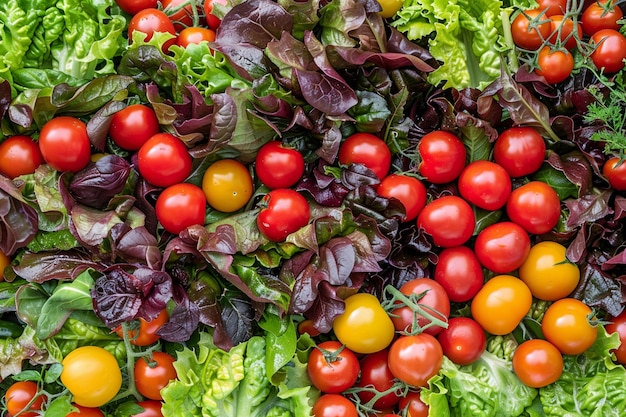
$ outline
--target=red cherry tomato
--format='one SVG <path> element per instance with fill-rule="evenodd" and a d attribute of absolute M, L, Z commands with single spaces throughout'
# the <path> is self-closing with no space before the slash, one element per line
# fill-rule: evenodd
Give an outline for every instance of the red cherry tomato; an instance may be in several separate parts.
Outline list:
<path fill-rule="evenodd" d="M 91 155 L 91 145 L 87 130 L 86 124 L 79 119 L 69 116 L 61 116 L 53 118 L 44 124 L 40 131 L 39 140 L 39 145 L 42 156 L 48 165 L 58 171 L 67 171 L 76 172 L 82 169 L 89 163 Z"/>
<path fill-rule="evenodd" d="M 0 143 L 0 173 L 12 179 L 21 175 L 31 174 L 35 172 L 36 168 L 45 162 L 40 150 L 38 143 L 34 141 L 29 136 L 19 135 L 7 138 L 4 142 Z"/>
<path fill-rule="evenodd" d="M 419 391 L 410 391 L 400 400 L 399 405 L 400 410 L 407 410 L 407 414 L 406 417 L 429 417 L 429 406 L 421 400 L 421 396 Z"/>
<path fill-rule="evenodd" d="M 611 29 L 619 32 L 621 25 L 618 23 L 623 16 L 622 10 L 616 2 L 612 0 L 610 1 L 604 0 L 602 1 L 596 1 L 585 8 L 580 18 L 584 35 L 591 36 L 602 29 Z"/>
<path fill-rule="evenodd" d="M 396 378 L 415 388 L 428 386 L 428 380 L 438 373 L 443 363 L 443 352 L 440 344 L 434 336 L 426 333 L 421 333 L 416 335 L 400 336 L 394 341 L 389 349 L 389 366 L 391 371 Z"/>
<path fill-rule="evenodd" d="M 186 0 L 161 0 L 163 11 L 169 18 L 172 22 L 176 31 L 180 32 L 186 28 L 192 26 L 194 22 L 193 19 L 193 2 Z"/>
<path fill-rule="evenodd" d="M 396 382 L 394 376 L 389 368 L 388 361 L 389 352 L 387 348 L 376 352 L 366 355 L 361 359 L 360 366 L 361 370 L 360 377 L 355 386 L 363 388 L 368 387 L 372 388 L 379 393 L 390 390 Z M 373 405 L 374 408 L 380 410 L 388 407 L 392 407 L 399 402 L 401 397 L 395 392 L 391 392 L 378 398 Z M 357 394 L 363 403 L 366 403 L 373 399 L 375 393 L 369 390 L 357 391 Z"/>
<path fill-rule="evenodd" d="M 214 15 L 213 12 L 214 4 L 218 4 L 225 5 L 227 0 L 205 0 L 203 6 L 205 14 L 205 17 L 207 25 L 210 29 L 215 30 L 220 26 L 221 20 Z"/>
<path fill-rule="evenodd" d="M 557 381 L 563 372 L 563 359 L 561 354 L 557 348 L 551 343 L 542 339 L 532 339 L 522 342 L 516 349 L 513 355 L 512 362 L 513 370 L 520 380 L 526 385 L 532 388 L 539 388 L 544 387 Z"/>
<path fill-rule="evenodd" d="M 557 193 L 551 186 L 541 181 L 531 181 L 513 190 L 506 205 L 506 211 L 510 220 L 524 228 L 528 233 L 537 234 L 543 234 L 548 232 L 556 226 L 560 217 L 560 201 Z"/>
<path fill-rule="evenodd" d="M 176 379 L 177 375 L 174 365 L 175 358 L 167 353 L 160 351 L 153 351 L 150 357 L 142 357 L 137 360 L 134 368 L 135 384 L 138 392 L 146 398 L 154 400 L 162 400 L 161 391 L 170 381 Z"/>
<path fill-rule="evenodd" d="M 400 292 L 407 296 L 415 295 L 421 297 L 417 302 L 425 311 L 445 322 L 449 316 L 450 312 L 450 300 L 444 288 L 436 281 L 430 278 L 416 278 L 405 283 L 399 288 Z M 415 319 L 419 328 L 429 327 L 425 328 L 423 332 L 434 335 L 441 331 L 443 327 L 436 325 L 431 325 L 430 319 L 416 312 L 408 305 L 403 306 L 392 310 L 390 313 L 396 331 L 412 333 Z"/>
<path fill-rule="evenodd" d="M 178 45 L 184 48 L 188 47 L 191 44 L 198 44 L 204 41 L 209 42 L 215 41 L 216 35 L 214 31 L 210 29 L 199 27 L 186 27 L 179 32 L 177 39 L 177 45 Z"/>
<path fill-rule="evenodd" d="M 448 322 L 448 327 L 440 332 L 437 336 L 437 338 L 441 345 L 444 355 L 448 357 L 451 361 L 459 365 L 467 365 L 472 363 L 479 359 L 486 347 L 486 335 L 479 323 L 472 319 L 467 317 L 452 317 Z"/>
<path fill-rule="evenodd" d="M 608 334 L 618 333 L 619 338 L 620 342 L 620 346 L 616 349 L 612 351 L 615 355 L 617 362 L 623 365 L 626 364 L 626 310 L 616 316 L 612 318 L 610 316 L 607 320 L 609 323 L 604 326 Z"/>
<path fill-rule="evenodd" d="M 455 135 L 447 131 L 442 130 L 438 130 L 429 133 L 422 137 L 418 144 L 418 151 L 421 159 L 418 171 L 427 181 L 437 184 L 442 184 L 450 182 L 458 178 L 466 163 L 466 150 L 462 141 Z"/>
<path fill-rule="evenodd" d="M 353 386 L 357 380 L 360 370 L 360 365 L 357 356 L 350 350 L 337 341 L 329 340 L 318 344 L 316 348 L 312 349 L 307 360 L 307 372 L 312 384 L 322 392 L 338 394 Z"/>
<path fill-rule="evenodd" d="M 610 29 L 602 29 L 591 35 L 591 43 L 596 46 L 590 56 L 592 61 L 597 68 L 607 73 L 615 73 L 621 70 L 624 66 L 624 59 L 626 59 L 626 37 L 616 30 Z"/>
<path fill-rule="evenodd" d="M 255 171 L 260 181 L 271 189 L 284 188 L 288 188 L 296 184 L 301 178 L 305 169 L 305 163 L 303 155 L 296 149 L 283 144 L 279 141 L 270 141 L 263 145 L 259 150 L 255 159 Z"/>
<path fill-rule="evenodd" d="M 313 404 L 312 413 L 313 417 L 358 417 L 358 413 L 355 404 L 345 397 L 339 394 L 324 394 L 318 398 L 314 405 Z"/>
<path fill-rule="evenodd" d="M 549 37 L 551 32 L 551 23 L 545 12 L 539 9 L 528 9 L 520 12 L 513 20 L 511 24 L 511 31 L 514 43 L 520 48 L 530 50 L 536 50 L 542 45 L 543 41 Z"/>
<path fill-rule="evenodd" d="M 544 11 L 544 15 L 551 17 L 554 15 L 563 15 L 567 10 L 567 0 L 538 0 L 538 9 Z"/>
<path fill-rule="evenodd" d="M 410 221 L 415 220 L 417 216 L 426 205 L 427 197 L 427 193 L 426 188 L 420 180 L 412 176 L 397 174 L 388 174 L 377 187 L 378 194 L 387 198 L 394 198 L 400 201 L 405 209 L 405 214 L 403 221 Z"/>
<path fill-rule="evenodd" d="M 163 417 L 162 410 L 162 405 L 161 401 L 153 400 L 144 400 L 146 401 L 141 401 L 137 403 L 140 406 L 145 410 L 139 413 L 140 414 L 135 414 L 130 417 Z"/>
<path fill-rule="evenodd" d="M 418 229 L 423 229 L 427 234 L 431 236 L 434 244 L 441 247 L 449 247 L 462 245 L 469 240 L 473 233 L 476 221 L 474 213 L 470 205 L 463 199 L 457 196 L 449 195 L 439 198 L 426 205 L 419 214 L 416 222 Z"/>
<path fill-rule="evenodd" d="M 118 6 L 125 12 L 131 15 L 133 15 L 144 9 L 151 8 L 157 8 L 158 4 L 158 0 L 115 0 Z"/>
<path fill-rule="evenodd" d="M 439 254 L 438 261 L 435 267 L 434 275 L 434 279 L 442 285 L 452 302 L 466 302 L 473 298 L 483 285 L 484 278 L 482 266 L 479 261 L 474 251 L 466 246 L 457 246 L 443 249 Z"/>
<path fill-rule="evenodd" d="M 87 407 L 81 406 L 77 404 L 72 404 L 73 407 L 77 408 L 77 411 L 70 412 L 66 417 L 104 417 L 103 412 L 98 408 Z"/>
<path fill-rule="evenodd" d="M 109 134 L 114 143 L 124 150 L 137 151 L 148 139 L 159 132 L 160 128 L 158 120 L 155 111 L 151 108 L 142 104 L 132 104 L 114 114 L 111 119 L 111 123 L 109 129 Z"/>
<path fill-rule="evenodd" d="M 344 140 L 340 145 L 338 157 L 341 164 L 347 166 L 353 163 L 361 164 L 368 168 L 375 173 L 377 177 L 381 180 L 388 174 L 391 163 L 391 151 L 385 142 L 373 134 L 360 132 L 351 135 Z"/>
<path fill-rule="evenodd" d="M 556 84 L 565 81 L 571 74 L 574 67 L 574 60 L 573 56 L 568 50 L 560 49 L 555 49 L 546 45 L 545 47 L 541 48 L 537 57 L 537 62 L 538 66 L 535 70 L 536 74 L 544 77 L 547 83 L 552 84 Z"/>
<path fill-rule="evenodd" d="M 150 40 L 155 32 L 169 33 L 174 36 L 162 46 L 164 54 L 168 52 L 170 47 L 176 43 L 176 30 L 173 23 L 164 12 L 156 8 L 147 8 L 136 13 L 131 19 L 128 26 L 128 37 L 130 42 L 132 42 L 133 34 L 136 31 L 146 34 L 146 41 Z"/>
<path fill-rule="evenodd" d="M 160 336 L 157 332 L 168 320 L 169 316 L 167 310 L 163 309 L 154 319 L 148 321 L 140 317 L 136 322 L 140 327 L 131 327 L 127 332 L 130 343 L 136 346 L 147 346 L 152 344 L 159 340 Z M 119 326 L 113 330 L 123 339 L 123 330 L 122 326 Z"/>
<path fill-rule="evenodd" d="M 169 133 L 158 133 L 146 141 L 141 147 L 138 152 L 138 168 L 140 173 L 145 180 L 151 184 L 158 187 L 167 187 L 182 182 L 191 174 L 192 168 L 192 158 L 184 142 L 175 136 Z"/>
<path fill-rule="evenodd" d="M 502 221 L 488 226 L 479 233 L 475 241 L 474 250 L 478 259 L 483 266 L 491 271 L 499 274 L 512 272 L 519 268 L 523 263 L 530 251 L 531 245 L 530 238 L 522 226 L 512 222 Z"/>
<path fill-rule="evenodd" d="M 603 166 L 602 172 L 605 177 L 608 181 L 610 186 L 615 189 L 622 191 L 626 190 L 626 162 L 617 157 L 612 157 L 607 160 Z"/>
<path fill-rule="evenodd" d="M 167 187 L 158 197 L 155 205 L 157 218 L 166 231 L 176 234 L 190 226 L 204 224 L 207 204 L 205 195 L 202 189 L 194 184 L 186 183 L 180 183 Z"/>
<path fill-rule="evenodd" d="M 537 130 L 531 127 L 515 127 L 504 130 L 499 136 L 495 142 L 493 151 L 495 162 L 504 167 L 511 177 L 516 178 L 525 176 L 536 172 L 541 166 L 545 158 L 546 145 L 544 140 Z"/>
<path fill-rule="evenodd" d="M 271 191 L 262 199 L 262 203 L 265 207 L 259 212 L 257 219 L 257 225 L 261 234 L 271 241 L 278 242 L 284 241 L 287 236 L 292 233 L 307 225 L 310 218 L 310 208 L 306 199 L 300 194 L 294 190 L 288 189 L 276 189 Z"/>
<path fill-rule="evenodd" d="M 582 24 L 577 20 L 575 29 L 574 22 L 571 17 L 566 17 L 562 14 L 550 15 L 551 25 L 551 35 L 549 39 L 549 42 L 556 46 L 564 46 L 566 49 L 571 50 L 577 45 L 577 40 L 583 40 Z"/>
<path fill-rule="evenodd" d="M 37 411 L 40 410 L 46 397 L 43 395 L 39 395 L 39 389 L 36 383 L 32 381 L 17 381 L 8 388 L 4 396 L 4 403 L 6 404 L 6 408 L 10 415 L 16 415 L 19 413 L 20 416 L 29 417 L 36 417 L 40 415 Z M 36 396 L 38 396 L 32 404 L 28 408 L 29 402 Z M 21 412 L 24 410 L 31 410 L 33 411 Z"/>
<path fill-rule="evenodd" d="M 504 206 L 511 192 L 512 186 L 510 177 L 506 170 L 500 165 L 486 160 L 477 160 L 466 166 L 461 173 L 458 179 L 458 185 L 461 196 L 469 202 L 482 209 L 493 211 L 500 209 Z"/>

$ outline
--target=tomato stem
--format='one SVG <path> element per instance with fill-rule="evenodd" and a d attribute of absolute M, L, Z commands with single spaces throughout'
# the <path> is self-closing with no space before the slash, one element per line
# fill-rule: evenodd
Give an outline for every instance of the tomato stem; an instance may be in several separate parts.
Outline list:
<path fill-rule="evenodd" d="M 438 326 L 444 329 L 448 327 L 448 319 L 444 314 L 429 306 L 418 303 L 426 294 L 428 290 L 418 294 L 412 294 L 408 296 L 392 285 L 387 285 L 384 290 L 384 294 L 389 294 L 392 298 L 384 300 L 383 306 L 390 316 L 393 316 L 392 311 L 404 306 L 409 307 L 413 312 L 413 321 L 410 329 L 407 328 L 403 330 L 402 334 L 414 335 L 419 334 L 431 327 Z M 428 320 L 428 323 L 422 326 L 417 323 L 420 316 Z"/>

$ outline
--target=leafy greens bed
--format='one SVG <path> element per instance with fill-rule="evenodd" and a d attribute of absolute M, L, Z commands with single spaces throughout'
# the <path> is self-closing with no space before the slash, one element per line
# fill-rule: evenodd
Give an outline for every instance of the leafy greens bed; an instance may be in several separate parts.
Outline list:
<path fill-rule="evenodd" d="M 11 179 L 0 174 L 0 251 L 12 258 L 0 286 L 0 327 L 6 325 L 7 337 L 0 338 L 0 375 L 3 392 L 17 379 L 38 381 L 48 400 L 45 416 L 66 416 L 73 398 L 58 380 L 62 359 L 80 346 L 99 346 L 114 354 L 123 372 L 125 389 L 101 408 L 106 415 L 135 416 L 141 396 L 133 386 L 131 364 L 159 349 L 174 355 L 177 378 L 162 390 L 164 416 L 307 416 L 320 393 L 307 377 L 307 357 L 319 341 L 332 338 L 333 323 L 344 311 L 344 298 L 361 291 L 385 298 L 388 286 L 397 288 L 416 278 L 432 276 L 441 249 L 414 221 L 402 222 L 405 210 L 398 200 L 377 194 L 378 177 L 363 165 L 338 163 L 341 141 L 355 132 L 373 133 L 384 140 L 392 152 L 391 171 L 419 174 L 418 146 L 423 135 L 441 128 L 462 138 L 469 162 L 490 158 L 499 133 L 512 126 L 531 126 L 541 133 L 547 144 L 546 158 L 537 173 L 513 180 L 514 189 L 533 179 L 553 186 L 561 202 L 561 219 L 547 234 L 531 235 L 532 243 L 547 239 L 567 246 L 567 259 L 580 267 L 580 281 L 571 296 L 591 307 L 600 320 L 621 315 L 624 305 L 626 196 L 610 186 L 601 168 L 612 154 L 623 156 L 624 144 L 607 141 L 601 105 L 625 106 L 626 83 L 621 72 L 609 79 L 583 62 L 565 82 L 553 86 L 518 62 L 519 54 L 510 38 L 510 18 L 517 10 L 535 7 L 535 2 L 406 1 L 394 19 L 382 19 L 378 2 L 365 0 L 230 2 L 213 10 L 222 19 L 214 42 L 171 47 L 167 55 L 161 49 L 173 35 L 158 32 L 150 39 L 138 31 L 127 39 L 128 16 L 111 0 L 76 1 L 8 0 L 0 4 L 0 109 L 2 136 L 29 135 L 36 139 L 47 121 L 64 115 L 85 121 L 93 154 L 103 155 L 76 172 L 56 170 L 44 163 L 33 173 Z M 137 154 L 114 145 L 109 136 L 112 115 L 133 103 L 146 103 L 155 110 L 161 129 L 182 139 L 193 161 L 187 183 L 202 187 L 204 171 L 217 160 L 234 158 L 252 168 L 260 147 L 274 138 L 298 150 L 307 162 L 304 174 L 292 188 L 308 199 L 311 221 L 279 243 L 262 235 L 256 223 L 267 188 L 255 178 L 255 191 L 245 206 L 230 214 L 207 207 L 204 224 L 190 226 L 178 233 L 167 232 L 158 221 L 155 202 L 163 189 L 146 182 L 137 169 Z M 582 355 L 564 357 L 564 372 L 557 382 L 537 389 L 524 385 L 511 370 L 512 350 L 525 339 L 541 338 L 540 315 L 546 307 L 537 301 L 513 333 L 489 337 L 487 349 L 478 361 L 461 367 L 445 357 L 440 371 L 420 391 L 433 416 L 462 415 L 499 416 L 621 415 L 626 408 L 621 392 L 626 388 L 626 370 L 612 360 L 620 339 L 599 326 L 597 342 Z M 113 330 L 138 319 L 152 320 L 165 308 L 170 318 L 159 330 L 160 341 L 148 348 L 138 348 Z M 504 210 L 473 209 L 477 221 L 473 236 L 508 215 Z M 459 193 L 455 183 L 428 183 L 429 200 Z M 453 315 L 469 316 L 468 302 L 452 303 Z M 298 332 L 298 324 L 310 321 L 320 337 Z"/>

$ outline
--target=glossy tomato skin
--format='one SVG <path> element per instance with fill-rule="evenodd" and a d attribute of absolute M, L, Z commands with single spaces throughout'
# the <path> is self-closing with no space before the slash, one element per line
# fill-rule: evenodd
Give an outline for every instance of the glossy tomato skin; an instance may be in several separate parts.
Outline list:
<path fill-rule="evenodd" d="M 401 8 L 403 4 L 403 0 L 380 0 L 379 3 L 382 7 L 382 11 L 377 12 L 383 19 L 387 19 L 393 17 Z"/>
<path fill-rule="evenodd" d="M 544 140 L 537 130 L 531 127 L 512 127 L 503 131 L 495 141 L 493 152 L 495 162 L 504 167 L 511 177 L 516 178 L 531 174 L 537 171 L 541 166 L 545 158 L 546 145 Z"/>
<path fill-rule="evenodd" d="M 161 412 L 162 404 L 160 401 L 154 400 L 144 400 L 146 401 L 141 401 L 136 404 L 144 408 L 144 411 L 140 412 L 139 414 L 135 414 L 130 417 L 163 417 L 162 410 Z"/>
<path fill-rule="evenodd" d="M 597 337 L 597 328 L 590 323 L 592 312 L 591 308 L 581 301 L 574 298 L 563 298 L 551 304 L 546 310 L 543 318 L 541 324 L 542 331 L 546 339 L 556 346 L 560 352 L 566 355 L 576 355 L 582 353 L 592 346 Z"/>
<path fill-rule="evenodd" d="M 333 393 L 338 394 L 346 390 L 354 385 L 358 378 L 360 369 L 360 365 L 355 353 L 343 346 L 340 342 L 332 340 L 328 340 L 320 343 L 315 348 L 311 350 L 307 363 L 307 372 L 311 381 L 314 386 L 324 393 Z"/>
<path fill-rule="evenodd" d="M 594 2 L 585 8 L 580 18 L 584 35 L 590 36 L 603 29 L 611 29 L 619 32 L 621 26 L 618 22 L 623 16 L 622 11 L 617 3 L 613 0 L 611 6 L 607 5 L 607 0 Z"/>
<path fill-rule="evenodd" d="M 128 37 L 130 42 L 132 42 L 133 34 L 136 31 L 146 34 L 146 41 L 150 40 L 156 31 L 157 32 L 170 33 L 173 37 L 165 43 L 162 48 L 164 53 L 168 52 L 170 47 L 176 43 L 176 30 L 171 20 L 162 10 L 155 8 L 146 8 L 134 14 L 129 23 L 128 28 Z"/>
<path fill-rule="evenodd" d="M 209 42 L 215 41 L 216 34 L 213 30 L 201 27 L 186 27 L 179 32 L 177 39 L 177 45 L 181 47 L 186 48 L 191 44 L 198 44 L 204 41 Z"/>
<path fill-rule="evenodd" d="M 221 25 L 221 20 L 214 15 L 213 12 L 214 4 L 219 4 L 226 5 L 226 0 L 204 0 L 203 8 L 204 8 L 206 22 L 208 27 L 213 30 L 215 30 Z"/>
<path fill-rule="evenodd" d="M 99 408 L 89 407 L 84 407 L 77 404 L 72 404 L 73 407 L 77 408 L 77 411 L 73 411 L 65 416 L 68 417 L 104 417 L 103 412 Z"/>
<path fill-rule="evenodd" d="M 158 351 L 153 351 L 149 357 L 142 357 L 137 360 L 134 368 L 135 384 L 138 392 L 145 397 L 149 399 L 158 401 L 162 400 L 161 389 L 165 387 L 170 380 L 176 379 L 177 375 L 174 365 L 175 358 L 166 352 Z"/>
<path fill-rule="evenodd" d="M 559 350 L 551 343 L 542 339 L 532 339 L 522 342 L 516 349 L 512 358 L 512 364 L 514 372 L 523 383 L 532 388 L 539 388 L 544 387 L 557 381 L 563 372 L 563 359 Z"/>
<path fill-rule="evenodd" d="M 393 375 L 400 380 L 415 388 L 424 387 L 428 386 L 428 380 L 439 372 L 443 362 L 443 352 L 440 344 L 434 336 L 425 333 L 421 333 L 416 335 L 399 336 L 391 345 L 389 349 L 389 366 Z"/>
<path fill-rule="evenodd" d="M 624 59 L 626 59 L 626 37 L 619 32 L 613 29 L 602 29 L 591 35 L 591 43 L 596 46 L 590 56 L 592 61 L 597 68 L 607 73 L 615 73 L 621 70 L 624 66 Z"/>
<path fill-rule="evenodd" d="M 500 165 L 490 161 L 484 160 L 477 160 L 467 165 L 461 173 L 458 179 L 458 183 L 459 191 L 462 197 L 472 204 L 483 209 L 493 211 L 500 209 L 504 206 L 511 192 L 512 188 L 511 178 L 505 169 Z"/>
<path fill-rule="evenodd" d="M 238 210 L 244 207 L 248 202 L 254 191 L 254 187 L 251 175 L 247 167 L 236 159 L 221 159 L 211 164 L 204 173 L 202 183 L 202 188 L 210 206 L 219 211 L 230 213 Z"/>
<path fill-rule="evenodd" d="M 423 229 L 427 234 L 431 236 L 434 244 L 443 248 L 463 245 L 470 239 L 474 231 L 476 220 L 472 207 L 465 200 L 460 197 L 452 195 L 448 195 L 438 198 L 427 204 L 419 214 L 416 221 L 418 229 Z"/>
<path fill-rule="evenodd" d="M 438 282 L 443 286 L 451 302 L 465 302 L 473 298 L 483 285 L 484 278 L 482 266 L 473 250 L 466 246 L 457 246 L 443 249 L 439 254 L 433 277 Z"/>
<path fill-rule="evenodd" d="M 114 114 L 111 119 L 111 123 L 109 129 L 109 134 L 114 143 L 121 148 L 130 151 L 136 151 L 151 137 L 159 132 L 160 128 L 158 119 L 155 112 L 152 108 L 142 104 L 132 104 Z"/>
<path fill-rule="evenodd" d="M 193 13 L 192 4 L 186 0 L 161 0 L 163 11 L 169 18 L 172 22 L 177 32 L 179 32 L 193 25 Z"/>
<path fill-rule="evenodd" d="M 153 8 L 157 8 L 158 4 L 158 0 L 116 0 L 117 5 L 125 12 L 131 15 L 133 15 L 144 9 Z"/>
<path fill-rule="evenodd" d="M 405 397 L 400 400 L 399 405 L 400 410 L 407 410 L 407 417 L 428 417 L 429 413 L 429 406 L 421 400 L 421 396 L 419 391 L 409 391 Z"/>
<path fill-rule="evenodd" d="M 538 0 L 538 9 L 544 11 L 544 16 L 551 17 L 555 15 L 563 15 L 567 10 L 567 0 Z"/>
<path fill-rule="evenodd" d="M 573 56 L 568 50 L 558 49 L 554 49 L 548 46 L 545 46 L 540 49 L 537 59 L 538 66 L 535 70 L 536 74 L 544 77 L 547 83 L 552 84 L 557 84 L 566 80 L 571 74 L 574 67 L 574 60 Z"/>
<path fill-rule="evenodd" d="M 63 368 L 60 379 L 73 396 L 73 400 L 76 404 L 87 407 L 99 407 L 110 401 L 120 390 L 122 383 L 122 374 L 116 359 L 111 353 L 98 346 L 82 346 L 71 351 L 62 361 Z"/>
<path fill-rule="evenodd" d="M 259 213 L 257 217 L 257 225 L 261 234 L 271 241 L 276 242 L 281 242 L 285 240 L 288 235 L 295 232 L 308 224 L 310 217 L 310 208 L 306 199 L 300 194 L 292 189 L 287 188 L 285 189 L 276 189 L 271 191 L 263 198 L 262 203 L 266 205 Z"/>
<path fill-rule="evenodd" d="M 446 322 L 450 314 L 450 300 L 443 286 L 435 280 L 430 278 L 416 278 L 405 283 L 399 288 L 400 292 L 409 297 L 413 295 L 420 297 L 417 303 L 428 313 L 445 322 Z M 423 331 L 428 334 L 435 335 L 443 329 L 440 325 L 432 325 L 430 319 L 414 311 L 410 306 L 405 305 L 391 311 L 390 315 L 394 324 L 396 331 L 403 332 L 413 333 L 418 330 L 413 328 L 414 319 L 417 319 L 417 326 L 421 329 L 427 326 Z"/>
<path fill-rule="evenodd" d="M 521 12 L 514 18 L 511 24 L 511 30 L 514 43 L 520 48 L 528 50 L 537 50 L 542 44 L 543 40 L 548 38 L 551 32 L 551 25 L 549 20 L 540 9 L 529 9 Z"/>
<path fill-rule="evenodd" d="M 559 220 L 561 212 L 560 200 L 557 193 L 551 186 L 544 182 L 540 181 L 531 181 L 513 190 L 506 205 L 506 211 L 508 216 L 511 221 L 523 227 L 528 233 L 540 235 L 551 231 L 557 224 Z"/>
<path fill-rule="evenodd" d="M 426 205 L 427 197 L 426 187 L 418 178 L 406 175 L 398 174 L 388 174 L 377 187 L 377 193 L 382 196 L 388 198 L 394 198 L 400 201 L 405 209 L 405 214 L 403 221 L 410 221 L 415 220 L 417 216 Z"/>
<path fill-rule="evenodd" d="M 522 227 L 515 223 L 507 221 L 503 221 L 495 223 L 484 228 L 478 235 L 475 241 L 474 250 L 478 259 L 483 266 L 491 271 L 499 274 L 510 273 L 519 268 L 525 260 L 530 250 L 531 246 L 530 238 L 527 232 Z"/>
<path fill-rule="evenodd" d="M 148 346 L 154 343 L 160 339 L 160 335 L 156 332 L 169 320 L 169 315 L 166 309 L 164 309 L 153 319 L 148 321 L 142 318 L 136 320 L 140 327 L 132 327 L 127 331 L 130 343 L 136 346 Z M 122 326 L 119 326 L 113 330 L 122 338 L 124 337 Z"/>
<path fill-rule="evenodd" d="M 202 189 L 194 184 L 186 183 L 178 183 L 170 186 L 163 190 L 157 199 L 155 207 L 157 219 L 166 230 L 171 233 L 177 234 L 188 227 L 195 225 L 203 225 L 206 213 L 206 198 Z"/>
<path fill-rule="evenodd" d="M 622 191 L 626 190 L 626 162 L 622 161 L 617 157 L 612 157 L 607 160 L 603 166 L 602 172 L 611 187 L 617 190 Z"/>
<path fill-rule="evenodd" d="M 509 275 L 497 275 L 487 281 L 481 289 L 472 300 L 470 305 L 472 318 L 478 322 L 485 331 L 494 335 L 503 335 L 512 332 L 518 325 L 531 308 L 532 300 L 532 295 L 526 284 L 522 282 L 519 278 Z"/>
<path fill-rule="evenodd" d="M 355 405 L 347 398 L 339 394 L 324 394 L 319 397 L 313 406 L 312 411 L 313 417 L 358 417 L 358 413 Z"/>
<path fill-rule="evenodd" d="M 19 416 L 34 417 L 41 415 L 36 410 L 40 410 L 45 399 L 45 396 L 41 395 L 31 404 L 29 410 L 34 410 L 22 413 L 19 412 L 25 409 L 33 398 L 38 395 L 39 389 L 36 382 L 31 381 L 16 381 L 7 390 L 4 396 L 4 401 L 10 415 L 15 415 L 19 413 Z"/>
<path fill-rule="evenodd" d="M 263 145 L 259 150 L 255 159 L 255 172 L 261 182 L 271 189 L 284 188 L 288 188 L 296 184 L 301 178 L 305 169 L 305 163 L 303 155 L 296 149 L 283 144 L 279 141 L 270 141 Z"/>
<path fill-rule="evenodd" d="M 626 364 L 626 310 L 621 313 L 615 317 L 606 319 L 609 323 L 604 326 L 608 334 L 617 333 L 620 341 L 620 345 L 617 349 L 613 350 L 617 362 L 623 365 Z"/>
<path fill-rule="evenodd" d="M 6 268 L 11 264 L 11 258 L 1 250 L 0 251 L 0 281 L 1 283 L 4 279 L 5 269 Z"/>
<path fill-rule="evenodd" d="M 567 248 L 559 243 L 552 241 L 541 241 L 532 246 L 526 259 L 519 269 L 518 274 L 521 280 L 527 284 L 533 296 L 541 300 L 554 301 L 566 297 L 572 293 L 578 285 L 580 278 L 580 271 L 577 265 L 569 261 L 566 256 Z"/>
<path fill-rule="evenodd" d="M 44 124 L 40 132 L 39 139 L 39 147 L 42 155 L 46 163 L 55 170 L 63 172 L 64 171 L 76 172 L 82 169 L 88 164 L 91 154 L 91 145 L 86 126 L 81 120 L 70 116 L 59 116 L 53 118 Z"/>
<path fill-rule="evenodd" d="M 391 151 L 385 142 L 373 134 L 362 132 L 349 135 L 340 145 L 338 157 L 341 164 L 348 166 L 353 163 L 361 164 L 370 169 L 381 180 L 388 174 L 391 164 Z"/>
<path fill-rule="evenodd" d="M 140 173 L 145 180 L 151 184 L 158 187 L 168 187 L 175 184 L 183 182 L 191 173 L 192 167 L 192 158 L 184 142 L 175 136 L 169 133 L 158 133 L 151 137 L 142 145 L 137 154 L 138 160 L 138 168 Z"/>
<path fill-rule="evenodd" d="M 420 140 L 418 144 L 418 150 L 421 160 L 418 169 L 419 174 L 427 181 L 436 184 L 443 184 L 456 180 L 465 166 L 467 152 L 463 143 L 457 136 L 450 132 L 442 130 L 437 130 L 424 135 Z"/>
<path fill-rule="evenodd" d="M 486 336 L 484 331 L 480 324 L 471 318 L 467 317 L 453 317 L 449 319 L 447 328 L 443 330 L 436 336 L 441 345 L 444 355 L 448 357 L 454 363 L 460 365 L 467 365 L 472 363 L 479 359 L 486 347 Z"/>
<path fill-rule="evenodd" d="M 15 135 L 4 140 L 0 145 L 0 174 L 3 174 L 12 179 L 21 175 L 31 174 L 35 172 L 36 168 L 45 162 L 37 142 L 33 141 L 31 137 L 23 135 Z"/>
<path fill-rule="evenodd" d="M 387 348 L 382 350 L 365 355 L 360 362 L 361 373 L 358 381 L 355 386 L 358 387 L 372 387 L 378 392 L 384 392 L 390 389 L 394 386 L 395 382 L 394 376 L 391 372 L 388 362 L 389 352 Z M 383 396 L 379 397 L 373 406 L 377 409 L 383 409 L 394 406 L 399 402 L 401 397 L 395 392 L 391 392 Z M 366 390 L 356 392 L 363 403 L 367 403 L 374 397 L 374 393 Z"/>
<path fill-rule="evenodd" d="M 566 17 L 562 14 L 550 15 L 551 25 L 551 32 L 552 34 L 549 39 L 549 42 L 556 46 L 562 46 L 571 51 L 577 44 L 577 37 L 580 41 L 583 37 L 582 26 L 578 20 L 575 25 L 571 17 Z"/>
<path fill-rule="evenodd" d="M 395 335 L 395 329 L 392 320 L 374 295 L 366 293 L 358 293 L 345 298 L 345 311 L 333 320 L 333 330 L 338 340 L 355 353 L 367 354 L 379 351 L 389 346 Z"/>

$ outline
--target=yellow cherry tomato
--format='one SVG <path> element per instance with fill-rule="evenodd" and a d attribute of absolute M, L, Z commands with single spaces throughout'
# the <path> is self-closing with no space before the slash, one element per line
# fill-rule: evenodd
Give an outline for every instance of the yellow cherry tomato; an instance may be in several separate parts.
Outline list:
<path fill-rule="evenodd" d="M 61 381 L 73 396 L 73 400 L 76 404 L 86 407 L 100 407 L 112 399 L 120 390 L 122 383 L 122 374 L 116 358 L 109 352 L 103 348 L 96 346 L 82 346 L 71 351 L 62 361 L 63 369 L 60 377 Z"/>
<path fill-rule="evenodd" d="M 563 298 L 572 293 L 579 283 L 580 273 L 578 266 L 569 261 L 566 256 L 566 247 L 556 242 L 550 241 L 543 241 L 532 246 L 527 257 L 519 269 L 519 278 L 526 283 L 535 297 L 542 300 L 553 301 Z"/>
<path fill-rule="evenodd" d="M 358 293 L 345 298 L 345 311 L 335 319 L 333 323 L 333 329 L 337 339 L 349 349 L 355 352 L 364 354 L 377 352 L 389 346 L 394 337 L 395 329 L 391 319 L 378 300 L 374 295 L 366 293 Z"/>
<path fill-rule="evenodd" d="M 207 199 L 208 204 L 216 210 L 229 213 L 239 210 L 248 202 L 252 195 L 254 189 L 251 175 L 247 167 L 239 161 L 232 159 L 222 159 L 211 164 L 203 175 L 202 188 Z"/>
<path fill-rule="evenodd" d="M 507 334 L 514 330 L 530 309 L 532 302 L 532 295 L 530 290 L 526 284 L 517 277 L 510 275 L 498 275 L 487 281 L 475 296 L 471 303 L 471 312 L 473 317 L 483 328 L 486 332 L 496 335 L 502 335 Z"/>
<path fill-rule="evenodd" d="M 403 0 L 378 0 L 379 4 L 381 5 L 382 9 L 379 13 L 380 16 L 385 19 L 393 17 L 403 6 Z"/>

